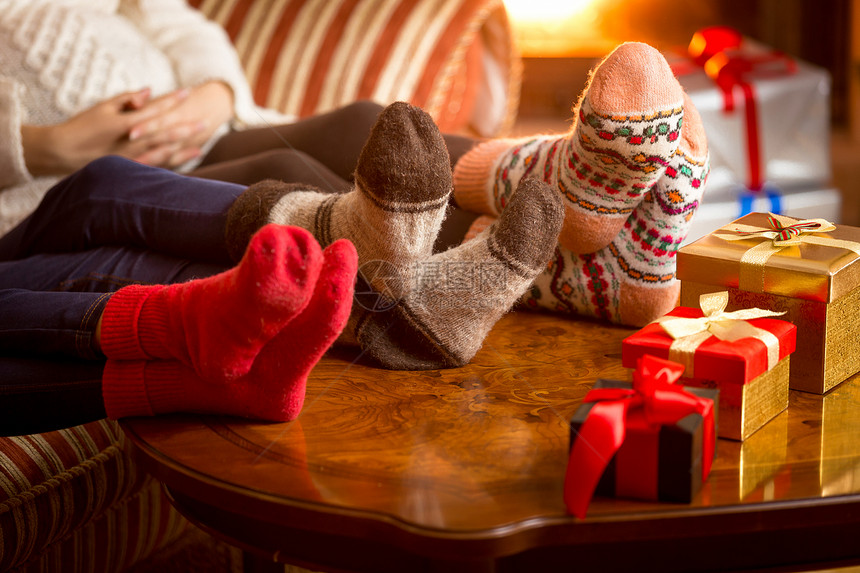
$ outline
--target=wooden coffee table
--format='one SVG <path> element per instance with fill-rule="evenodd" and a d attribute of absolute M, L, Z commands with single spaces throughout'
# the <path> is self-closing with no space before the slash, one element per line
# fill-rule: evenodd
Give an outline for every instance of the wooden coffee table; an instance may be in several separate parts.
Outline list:
<path fill-rule="evenodd" d="M 556 571 L 727 570 L 860 562 L 860 375 L 848 380 L 824 396 L 792 392 L 789 408 L 743 443 L 718 440 L 718 455 L 709 480 L 692 504 L 656 503 L 595 497 L 586 520 L 567 516 L 561 493 L 568 449 L 568 420 L 596 378 L 628 379 L 628 371 L 621 366 L 619 342 L 633 330 L 565 317 L 517 312 L 502 318 L 468 367 L 440 371 L 394 372 L 355 362 L 356 354 L 332 350 L 311 374 L 303 414 L 293 423 L 265 424 L 224 417 L 184 415 L 122 421 L 125 430 L 139 450 L 142 463 L 164 483 L 180 511 L 203 528 L 246 550 L 259 567 L 277 561 L 325 571 L 409 572 L 420 571 Z"/>

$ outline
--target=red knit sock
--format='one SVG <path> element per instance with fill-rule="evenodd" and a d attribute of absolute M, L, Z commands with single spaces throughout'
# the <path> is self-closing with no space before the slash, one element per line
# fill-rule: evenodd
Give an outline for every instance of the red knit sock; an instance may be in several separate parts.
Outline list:
<path fill-rule="evenodd" d="M 306 380 L 309 373 L 342 332 L 350 316 L 358 265 L 358 257 L 355 246 L 349 241 L 341 238 L 325 249 L 323 266 L 313 297 L 305 310 L 262 349 L 249 375 L 256 382 L 250 386 L 248 393 L 249 402 L 255 409 L 253 415 L 267 419 L 281 421 L 294 419 L 299 413 L 304 401 Z M 290 380 L 288 391 L 274 391 L 273 384 L 278 387 Z M 249 411 L 235 413 L 246 417 L 253 414 Z"/>
<path fill-rule="evenodd" d="M 240 377 L 248 372 L 259 350 L 305 307 L 313 291 L 322 261 L 321 249 L 311 234 L 301 228 L 270 225 L 261 229 L 253 238 L 240 264 L 221 274 L 180 284 L 147 286 L 134 285 L 121 289 L 112 295 L 102 317 L 101 344 L 108 359 L 125 360 L 176 359 L 208 379 L 230 379 Z"/>
<path fill-rule="evenodd" d="M 307 375 L 342 331 L 349 317 L 357 268 L 357 257 L 354 245 L 341 239 L 324 250 L 322 266 L 311 300 L 304 309 L 261 349 L 248 373 L 237 378 L 207 376 L 176 360 L 108 360 L 103 375 L 103 397 L 108 415 L 112 418 L 184 411 L 242 416 L 247 418 L 283 421 L 295 419 L 303 405 Z"/>

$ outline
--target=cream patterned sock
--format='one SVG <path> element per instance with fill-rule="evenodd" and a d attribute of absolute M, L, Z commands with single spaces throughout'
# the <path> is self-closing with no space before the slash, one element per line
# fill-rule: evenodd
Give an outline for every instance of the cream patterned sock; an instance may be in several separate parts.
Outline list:
<path fill-rule="evenodd" d="M 517 140 L 492 140 L 477 146 L 458 161 L 454 171 L 454 191 L 457 204 L 467 210 L 492 216 L 501 213 L 520 179 L 530 176 L 541 178 L 555 188 L 565 201 L 565 222 L 559 241 L 566 250 L 582 254 L 595 252 L 607 246 L 619 232 L 630 214 L 663 174 L 678 145 L 682 121 L 683 91 L 662 55 L 647 44 L 626 43 L 615 49 L 595 69 L 579 103 L 575 107 L 575 119 L 572 130 L 564 136 L 540 136 Z"/>
<path fill-rule="evenodd" d="M 689 231 L 690 223 L 700 203 L 709 170 L 706 136 L 697 111 L 685 95 L 684 123 L 680 145 L 669 160 L 669 165 L 656 184 L 629 216 L 621 230 L 608 246 L 595 253 L 578 255 L 560 246 L 556 249 L 552 262 L 536 280 L 523 302 L 526 306 L 595 317 L 613 322 L 634 326 L 642 326 L 671 310 L 677 303 L 679 284 L 675 278 L 676 252 Z"/>

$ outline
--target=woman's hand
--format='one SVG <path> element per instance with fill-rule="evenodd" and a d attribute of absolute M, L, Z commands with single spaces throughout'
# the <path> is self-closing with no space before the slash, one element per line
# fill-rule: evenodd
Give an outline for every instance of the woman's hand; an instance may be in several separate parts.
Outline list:
<path fill-rule="evenodd" d="M 150 90 L 124 93 L 97 104 L 62 123 L 49 126 L 22 126 L 22 139 L 25 161 L 30 172 L 35 175 L 60 175 L 73 172 L 93 160 L 106 155 L 118 155 L 134 159 L 159 144 L 145 137 L 133 142 L 129 136 L 132 127 L 142 122 L 166 112 L 177 105 L 189 95 L 186 90 L 177 91 L 157 100 L 150 100 Z M 176 127 L 171 134 L 174 142 L 188 137 L 200 129 L 195 125 L 187 125 L 182 128 Z"/>
<path fill-rule="evenodd" d="M 153 106 L 158 106 L 158 112 L 133 126 L 129 133 L 129 140 L 134 141 L 145 141 L 150 144 L 149 148 L 135 159 L 145 164 L 174 166 L 178 166 L 199 153 L 200 148 L 213 134 L 218 127 L 233 117 L 233 91 L 221 81 L 211 81 L 188 90 L 187 96 L 179 101 L 171 100 L 171 105 L 162 105 L 165 98 L 170 98 L 172 94 L 152 101 L 144 109 Z"/>
<path fill-rule="evenodd" d="M 53 126 L 22 126 L 22 135 L 25 160 L 29 171 L 35 175 L 63 175 L 77 170 L 93 160 L 106 155 L 118 155 L 150 165 L 173 168 L 199 155 L 201 146 L 221 124 L 232 116 L 232 91 L 222 82 L 210 82 L 194 88 L 178 90 L 155 99 L 150 98 L 149 89 L 125 93 L 95 105 L 64 122 Z"/>

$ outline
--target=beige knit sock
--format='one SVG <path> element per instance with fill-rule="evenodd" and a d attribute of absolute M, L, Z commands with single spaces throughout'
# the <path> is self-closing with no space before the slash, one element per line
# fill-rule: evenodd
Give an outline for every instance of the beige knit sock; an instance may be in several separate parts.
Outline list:
<path fill-rule="evenodd" d="M 515 303 L 544 268 L 557 243 L 564 215 L 561 197 L 545 183 L 535 179 L 523 180 L 498 222 L 467 243 L 435 255 L 431 253 L 451 192 L 451 171 L 445 143 L 432 120 L 423 111 L 405 104 L 394 104 L 382 112 L 358 161 L 355 190 L 342 195 L 331 195 L 273 181 L 252 185 L 236 201 L 228 214 L 227 241 L 237 252 L 258 227 L 271 222 L 307 228 L 324 247 L 337 238 L 347 238 L 355 244 L 360 266 L 352 314 L 339 342 L 355 342 L 384 367 L 395 369 L 430 369 L 465 365 L 479 349 L 490 329 Z"/>
<path fill-rule="evenodd" d="M 516 140 L 492 140 L 477 146 L 458 161 L 454 171 L 455 201 L 465 210 L 496 216 L 504 209 L 518 182 L 525 177 L 539 177 L 554 187 L 564 199 L 566 215 L 559 241 L 562 247 L 579 254 L 594 252 L 606 246 L 618 233 L 629 215 L 664 172 L 677 147 L 682 123 L 682 89 L 662 55 L 647 44 L 626 43 L 615 49 L 595 69 L 579 103 L 575 107 L 575 121 L 570 132 L 562 136 L 538 136 Z"/>
<path fill-rule="evenodd" d="M 228 213 L 227 240 L 232 253 L 241 253 L 256 229 L 268 223 L 294 225 L 309 230 L 324 247 L 341 238 L 349 239 L 356 246 L 362 273 L 384 280 L 393 272 L 397 276 L 408 272 L 413 263 L 429 256 L 446 210 L 452 186 L 448 154 L 441 134 L 430 116 L 418 108 L 398 101 L 381 112 L 361 153 L 355 173 L 355 188 L 346 194 L 327 194 L 306 185 L 267 181 L 252 185 L 237 200 Z M 376 272 L 375 268 L 385 268 L 385 273 Z M 380 283 L 373 286 L 383 290 L 384 285 Z"/>
<path fill-rule="evenodd" d="M 359 302 L 353 309 L 355 335 L 363 350 L 387 368 L 412 370 L 462 366 L 471 360 L 491 328 L 527 290 L 536 276 L 543 271 L 553 252 L 564 217 L 561 198 L 546 184 L 536 179 L 523 179 L 507 207 L 496 222 L 470 241 L 414 264 L 410 284 L 402 286 L 402 292 L 388 291 L 400 297 L 385 304 L 363 304 L 358 291 L 378 297 L 383 295 L 359 284 L 356 290 Z"/>

